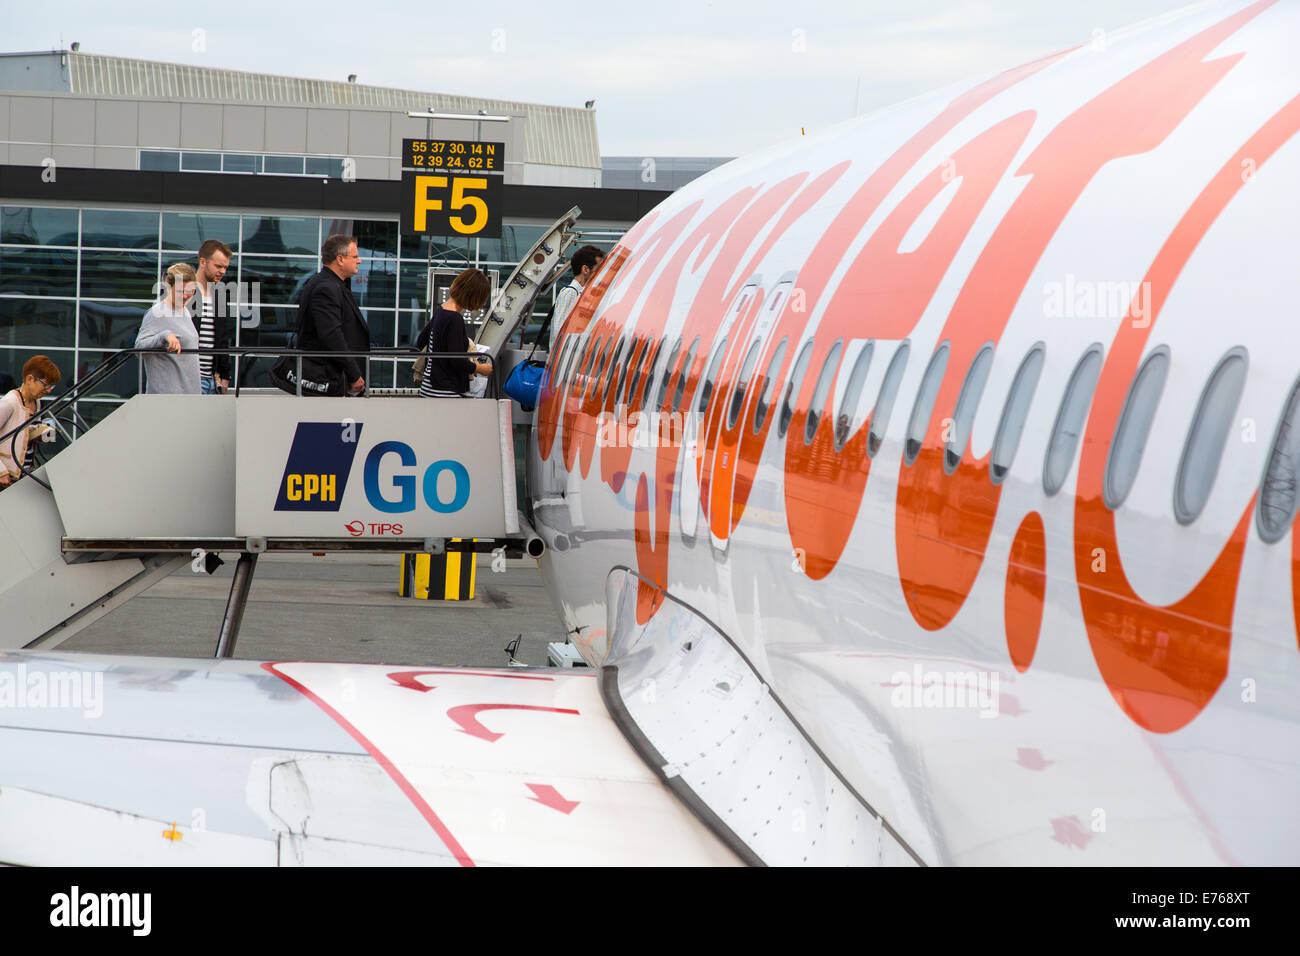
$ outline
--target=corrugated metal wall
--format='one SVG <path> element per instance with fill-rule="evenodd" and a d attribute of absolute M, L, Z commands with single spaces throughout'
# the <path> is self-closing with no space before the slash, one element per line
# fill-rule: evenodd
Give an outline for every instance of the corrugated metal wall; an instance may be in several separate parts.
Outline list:
<path fill-rule="evenodd" d="M 325 105 L 373 107 L 415 111 L 433 107 L 436 111 L 461 113 L 522 114 L 527 117 L 524 161 L 538 164 L 600 168 L 601 164 L 594 112 L 590 110 L 388 88 L 146 61 L 83 53 L 68 53 L 71 93 L 100 96 L 180 98 L 230 103 Z"/>

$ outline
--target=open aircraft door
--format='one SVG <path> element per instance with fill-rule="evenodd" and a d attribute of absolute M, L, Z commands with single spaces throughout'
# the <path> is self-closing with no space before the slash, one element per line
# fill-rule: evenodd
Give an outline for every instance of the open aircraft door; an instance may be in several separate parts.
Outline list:
<path fill-rule="evenodd" d="M 490 314 L 479 331 L 477 343 L 488 347 L 491 356 L 495 359 L 516 329 L 530 317 L 536 297 L 559 277 L 567 266 L 566 251 L 577 238 L 573 228 L 582 211 L 576 205 L 563 216 L 531 247 L 496 295 Z"/>

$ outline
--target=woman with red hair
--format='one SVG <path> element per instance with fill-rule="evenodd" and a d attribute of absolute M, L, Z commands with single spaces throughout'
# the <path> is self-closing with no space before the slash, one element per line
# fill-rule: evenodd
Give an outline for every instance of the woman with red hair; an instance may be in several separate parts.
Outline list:
<path fill-rule="evenodd" d="M 0 489 L 7 486 L 22 476 L 21 466 L 27 461 L 28 441 L 40 437 L 49 427 L 37 424 L 21 428 L 36 415 L 39 400 L 50 392 L 61 377 L 60 371 L 46 355 L 37 355 L 25 362 L 21 386 L 0 397 L 0 436 L 8 436 L 0 440 Z"/>

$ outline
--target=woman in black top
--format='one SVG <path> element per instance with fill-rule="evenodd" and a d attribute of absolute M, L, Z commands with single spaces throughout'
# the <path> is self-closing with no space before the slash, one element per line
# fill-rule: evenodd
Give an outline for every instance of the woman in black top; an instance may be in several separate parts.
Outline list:
<path fill-rule="evenodd" d="M 453 280 L 446 300 L 435 312 L 416 343 L 417 349 L 433 353 L 466 353 L 471 347 L 461 311 L 478 311 L 487 304 L 490 294 L 490 282 L 481 271 L 471 268 L 462 272 Z M 431 358 L 427 361 L 420 389 L 421 397 L 467 397 L 471 374 L 491 374 L 491 362 L 488 358 L 445 359 Z"/>

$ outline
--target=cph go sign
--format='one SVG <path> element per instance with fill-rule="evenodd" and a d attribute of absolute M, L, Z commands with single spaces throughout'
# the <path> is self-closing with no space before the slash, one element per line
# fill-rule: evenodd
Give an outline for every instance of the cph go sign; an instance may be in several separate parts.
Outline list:
<path fill-rule="evenodd" d="M 416 508 L 418 464 L 415 451 L 402 441 L 384 441 L 375 445 L 366 457 L 364 465 L 364 491 L 369 504 L 378 511 L 391 514 L 413 512 Z M 435 512 L 447 514 L 459 511 L 467 504 L 470 493 L 470 476 L 464 465 L 459 461 L 444 459 L 432 463 L 424 471 L 419 481 L 420 492 L 427 506 Z M 381 488 L 380 467 L 382 460 L 389 455 L 397 455 L 401 469 L 413 469 L 408 472 L 403 470 L 392 476 L 389 488 Z M 448 500 L 439 496 L 439 479 L 445 473 L 451 474 L 454 491 Z"/>

